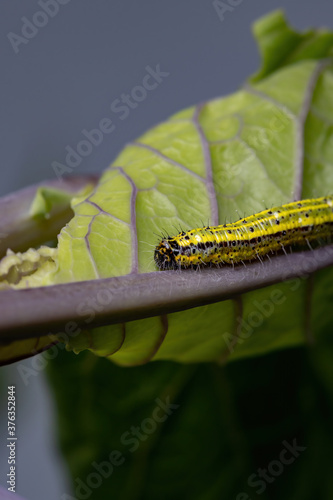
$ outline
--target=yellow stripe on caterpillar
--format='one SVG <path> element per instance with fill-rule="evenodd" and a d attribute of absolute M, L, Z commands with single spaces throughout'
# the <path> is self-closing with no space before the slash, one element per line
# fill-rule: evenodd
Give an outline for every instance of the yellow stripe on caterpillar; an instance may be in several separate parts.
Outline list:
<path fill-rule="evenodd" d="M 327 196 L 316 199 L 310 199 L 294 202 L 270 209 L 241 219 L 233 223 L 194 229 L 180 233 L 176 236 L 163 239 L 155 249 L 154 258 L 157 265 L 161 270 L 195 267 L 208 265 L 235 264 L 252 260 L 294 245 L 303 245 L 311 241 L 323 238 L 329 238 L 333 232 L 333 196 Z"/>

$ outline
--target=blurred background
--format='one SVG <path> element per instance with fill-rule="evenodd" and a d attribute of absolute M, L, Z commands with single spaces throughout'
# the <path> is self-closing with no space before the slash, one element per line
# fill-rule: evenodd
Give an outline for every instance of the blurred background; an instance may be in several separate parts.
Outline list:
<path fill-rule="evenodd" d="M 296 0 L 292 2 L 273 0 L 245 0 L 225 14 L 223 22 L 219 17 L 212 1 L 191 0 L 180 2 L 133 1 L 62 0 L 45 25 L 32 32 L 29 22 L 41 8 L 37 0 L 17 0 L 2 3 L 0 19 L 2 75 L 0 79 L 1 121 L 0 145 L 2 158 L 0 196 L 28 185 L 56 177 L 56 164 L 64 164 L 68 148 L 74 148 L 84 137 L 84 132 L 96 128 L 102 119 L 109 118 L 114 125 L 113 130 L 72 169 L 72 173 L 99 172 L 108 166 L 124 145 L 173 113 L 192 104 L 235 91 L 259 66 L 259 58 L 251 30 L 252 21 L 277 8 L 283 8 L 291 24 L 298 29 L 327 26 L 332 29 L 333 4 L 325 0 Z M 19 440 L 17 492 L 29 500 L 59 500 L 63 491 L 70 491 L 68 471 L 58 451 L 55 427 L 55 402 L 42 370 L 37 370 L 27 381 L 15 364 L 1 369 L 1 401 L 5 401 L 7 384 L 16 384 L 18 406 L 17 423 Z M 156 88 L 149 90 L 140 102 L 127 104 L 126 111 L 120 112 L 118 103 L 137 86 L 142 84 L 145 74 L 158 66 L 163 74 Z M 0 457 L 0 484 L 5 485 L 7 451 L 1 438 Z M 0 412 L 0 436 L 5 433 L 4 402 Z M 22 27 L 30 37 L 22 40 Z"/>

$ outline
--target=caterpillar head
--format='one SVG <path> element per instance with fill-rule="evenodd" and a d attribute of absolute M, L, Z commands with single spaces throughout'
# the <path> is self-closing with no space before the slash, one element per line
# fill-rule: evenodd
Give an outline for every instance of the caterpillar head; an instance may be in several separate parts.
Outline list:
<path fill-rule="evenodd" d="M 155 249 L 154 255 L 154 259 L 158 267 L 162 270 L 173 269 L 179 269 L 179 264 L 175 256 L 179 254 L 179 248 L 176 248 L 176 244 L 169 239 L 163 239 Z"/>

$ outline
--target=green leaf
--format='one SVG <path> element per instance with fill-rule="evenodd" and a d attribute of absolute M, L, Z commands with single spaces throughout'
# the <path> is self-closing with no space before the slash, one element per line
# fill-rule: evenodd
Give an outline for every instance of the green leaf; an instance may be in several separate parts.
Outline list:
<path fill-rule="evenodd" d="M 68 206 L 73 196 L 69 193 L 59 189 L 55 189 L 44 187 L 40 187 L 37 191 L 34 199 L 31 206 L 30 213 L 30 217 L 43 218 L 49 218 L 53 207 L 63 205 Z"/>
<path fill-rule="evenodd" d="M 276 70 L 288 65 L 304 60 L 310 59 L 322 59 L 332 56 L 333 33 L 327 29 L 313 30 L 309 30 L 304 33 L 298 33 L 289 26 L 282 11 L 278 10 L 266 15 L 255 22 L 253 26 L 253 32 L 256 39 L 262 60 L 262 66 L 258 72 L 250 79 L 254 82 L 261 80 Z"/>
<path fill-rule="evenodd" d="M 158 362 L 139 367 L 124 369 L 86 352 L 76 357 L 69 353 L 60 353 L 49 365 L 49 372 L 56 397 L 59 415 L 61 445 L 72 476 L 73 489 L 62 493 L 78 498 L 83 494 L 83 485 L 91 491 L 90 496 L 95 500 L 114 498 L 125 500 L 185 499 L 190 498 L 194 500 L 247 499 L 263 500 L 274 499 L 312 500 L 316 498 L 331 499 L 333 494 L 333 485 L 330 472 L 332 468 L 332 397 L 333 393 L 332 336 L 327 334 L 326 339 L 311 350 L 301 348 L 272 353 L 264 357 L 231 363 L 222 368 L 209 364 L 192 365 L 188 366 L 170 362 Z M 119 452 L 122 459 L 111 469 L 108 465 L 115 451 Z M 287 449 L 285 443 L 303 448 L 295 458 Z M 161 401 L 173 405 L 168 415 L 162 408 Z M 260 471 L 267 473 L 268 480 L 264 482 Z"/>
<path fill-rule="evenodd" d="M 0 254 L 4 254 L 7 249 L 7 255 L 0 263 L 0 288 L 7 288 L 19 282 L 23 288 L 25 283 L 32 275 L 35 286 L 45 284 L 45 280 L 50 274 L 55 266 L 57 250 L 43 246 L 36 250 L 32 248 L 25 252 L 14 253 L 13 251 L 24 250 L 27 245 L 38 245 L 56 239 L 58 233 L 64 225 L 74 215 L 69 204 L 74 196 L 83 195 L 92 190 L 97 180 L 94 176 L 69 177 L 61 181 L 46 181 L 40 185 L 21 190 L 0 200 Z M 45 336 L 10 342 L 9 338 L 5 343 L 1 343 L 0 358 L 0 365 L 19 360 L 43 351 L 55 343 L 55 339 Z M 32 311 L 38 314 L 35 306 Z"/>
<path fill-rule="evenodd" d="M 142 295 L 148 294 L 149 280 L 156 277 L 163 284 L 164 273 L 157 272 L 153 258 L 153 250 L 162 231 L 172 234 L 177 231 L 176 227 L 188 228 L 228 221 L 297 199 L 323 196 L 333 191 L 333 145 L 332 134 L 333 112 L 333 76 L 331 60 L 326 58 L 333 46 L 332 34 L 313 33 L 297 34 L 288 28 L 283 17 L 278 13 L 269 16 L 257 25 L 256 34 L 264 59 L 263 73 L 234 94 L 183 110 L 149 131 L 124 149 L 104 173 L 92 192 L 73 201 L 74 216 L 59 234 L 56 262 L 49 274 L 43 275 L 44 285 L 116 277 L 121 300 L 125 305 L 128 299 L 126 289 L 127 277 L 142 275 Z M 316 290 L 307 279 L 296 280 L 241 296 L 233 301 L 220 302 L 184 312 L 174 312 L 173 296 L 178 294 L 167 286 L 154 299 L 152 318 L 96 328 L 70 337 L 67 347 L 76 351 L 87 349 L 125 365 L 141 364 L 150 360 L 169 359 L 183 362 L 204 361 L 222 361 L 266 353 L 273 350 L 301 344 L 311 338 L 304 316 L 309 309 L 314 313 L 312 302 Z M 80 306 L 80 315 L 96 314 L 95 306 L 88 301 Z M 156 311 L 162 305 L 168 316 L 155 317 Z M 324 306 L 331 322 L 330 302 L 324 298 Z M 201 292 L 197 286 L 192 302 L 197 305 Z M 242 290 L 255 289 L 254 281 L 250 281 Z M 129 311 L 128 320 L 136 319 Z M 201 288 L 208 286 L 202 279 Z M 230 272 L 220 269 L 220 275 Z M 29 285 L 35 285 L 33 275 Z M 328 296 L 333 285 L 328 284 Z M 326 273 L 333 277 L 332 268 Z M 145 305 L 145 316 L 150 316 Z"/>
<path fill-rule="evenodd" d="M 235 220 L 263 209 L 297 199 L 323 196 L 333 189 L 333 143 L 332 139 L 333 105 L 333 72 L 329 61 L 301 60 L 277 70 L 264 79 L 245 88 L 230 96 L 212 101 L 177 114 L 145 134 L 134 143 L 126 147 L 101 179 L 101 193 L 97 187 L 93 196 L 78 207 L 77 214 L 89 214 L 94 207 L 93 217 L 86 217 L 84 229 L 73 224 L 66 233 L 66 245 L 63 257 L 67 265 L 61 279 L 67 279 L 69 271 L 77 279 L 82 279 L 82 269 L 90 269 L 88 277 L 92 277 L 94 261 L 96 277 L 133 272 L 153 272 L 152 248 L 156 242 L 156 234 L 163 230 L 172 235 L 175 226 L 189 228 L 204 224 Z M 184 362 L 229 359 L 252 356 L 287 347 L 301 344 L 307 340 L 304 316 L 313 292 L 305 279 L 246 294 L 235 303 L 225 302 L 186 312 L 169 314 L 167 326 L 158 317 L 126 324 L 126 338 L 121 344 L 121 325 L 91 330 L 86 339 L 77 336 L 68 344 L 76 351 L 86 347 L 100 355 L 108 356 L 118 364 L 139 364 L 149 359 L 170 359 Z M 89 225 L 91 231 L 90 248 L 83 261 L 75 262 L 83 241 L 76 238 L 80 229 L 86 234 Z M 111 228 L 101 236 L 101 225 Z M 289 35 L 284 35 L 278 43 L 285 43 Z M 105 244 L 115 236 L 117 241 Z M 328 314 L 331 307 L 326 299 Z M 165 340 L 159 344 L 162 335 Z M 120 202 L 119 191 L 123 196 Z M 59 249 L 61 259 L 61 241 Z"/>
<path fill-rule="evenodd" d="M 86 194 L 92 190 L 98 178 L 92 175 L 68 177 L 60 181 L 52 180 L 43 182 L 34 186 L 25 188 L 0 199 L 0 256 L 4 256 L 8 248 L 15 252 L 25 250 L 31 246 L 37 246 L 55 239 L 60 231 L 73 215 L 70 205 L 71 199 L 75 196 Z"/>

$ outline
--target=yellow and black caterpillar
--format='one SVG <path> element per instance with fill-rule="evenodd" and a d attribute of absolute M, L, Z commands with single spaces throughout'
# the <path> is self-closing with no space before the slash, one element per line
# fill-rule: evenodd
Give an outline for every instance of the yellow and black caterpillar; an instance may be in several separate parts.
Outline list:
<path fill-rule="evenodd" d="M 270 209 L 241 219 L 234 223 L 195 229 L 180 233 L 176 236 L 163 239 L 155 249 L 154 258 L 157 265 L 161 270 L 185 268 L 208 265 L 235 264 L 252 260 L 294 245 L 303 245 L 311 241 L 321 239 L 327 239 L 333 234 L 333 196 L 327 196 L 316 199 L 310 199 L 294 202 Z"/>

